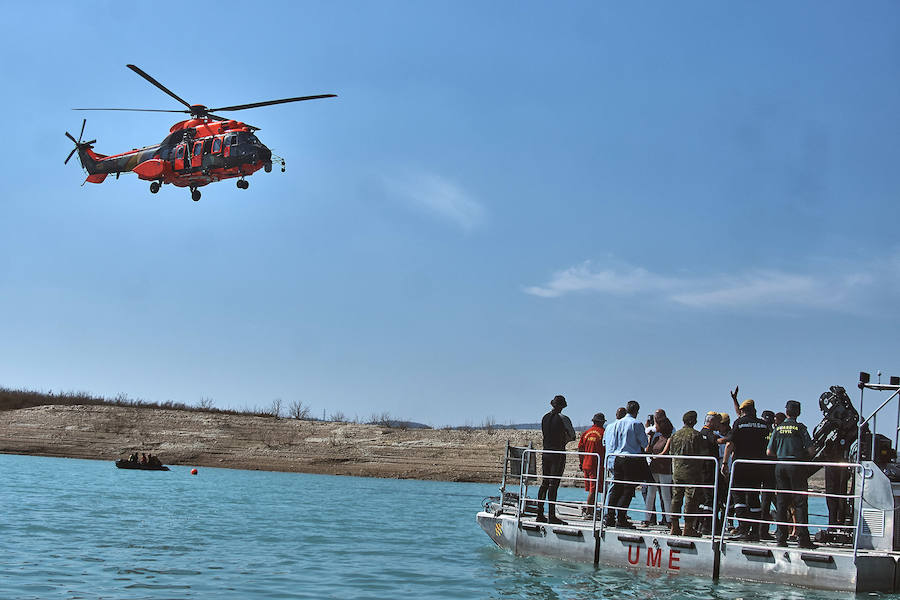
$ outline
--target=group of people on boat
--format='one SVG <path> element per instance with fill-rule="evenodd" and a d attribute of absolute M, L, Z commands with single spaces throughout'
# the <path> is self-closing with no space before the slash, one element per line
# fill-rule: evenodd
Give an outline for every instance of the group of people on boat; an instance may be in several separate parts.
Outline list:
<path fill-rule="evenodd" d="M 138 452 L 134 452 L 129 457 L 128 462 L 153 467 L 161 467 L 162 465 L 161 461 L 154 455 L 146 453 L 141 453 L 139 458 Z"/>
<path fill-rule="evenodd" d="M 773 540 L 767 522 L 772 520 L 771 507 L 774 501 L 778 525 L 775 539 L 778 546 L 786 546 L 789 536 L 795 535 L 800 548 L 815 548 L 806 526 L 809 467 L 795 463 L 811 460 L 815 447 L 806 426 L 798 421 L 802 405 L 791 399 L 781 413 L 765 410 L 758 416 L 754 399 L 738 400 L 738 387 L 731 394 L 737 417 L 733 424 L 727 412 L 708 411 L 698 431 L 698 413 L 692 409 L 682 415 L 682 427 L 677 431 L 663 408 L 657 409 L 643 424 L 638 418 L 640 403 L 631 401 L 616 411 L 616 420 L 609 425 L 603 412 L 593 415 L 593 425 L 582 433 L 578 442 L 578 456 L 588 498 L 582 515 L 592 519 L 598 487 L 602 493 L 605 476 L 613 476 L 606 500 L 606 526 L 634 528 L 626 513 L 639 485 L 645 494 L 645 526 L 656 525 L 655 503 L 658 495 L 663 509 L 659 523 L 668 526 L 670 534 L 694 537 L 710 533 L 715 512 L 718 522 L 733 515 L 739 522 L 732 532 L 735 538 L 748 541 Z M 555 512 L 557 493 L 565 466 L 565 446 L 577 438 L 570 420 L 562 412 L 568 402 L 559 394 L 551 400 L 551 410 L 542 419 L 543 446 L 542 463 L 544 477 L 538 492 L 538 521 L 564 525 Z M 724 507 L 731 466 L 734 465 L 732 506 Z M 770 463 L 732 463 L 737 459 L 766 460 Z M 683 530 L 680 526 L 680 514 L 685 514 Z M 792 522 L 800 524 L 792 527 L 783 524 Z M 544 500 L 549 501 L 545 517 Z"/>

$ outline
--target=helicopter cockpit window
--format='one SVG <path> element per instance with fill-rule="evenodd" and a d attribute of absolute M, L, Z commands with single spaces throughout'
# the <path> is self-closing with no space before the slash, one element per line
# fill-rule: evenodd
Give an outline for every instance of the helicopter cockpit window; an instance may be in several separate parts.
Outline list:
<path fill-rule="evenodd" d="M 221 149 L 221 139 L 219 138 L 215 138 L 213 142 L 212 151 L 214 153 L 218 153 Z"/>
<path fill-rule="evenodd" d="M 179 146 L 176 153 L 176 158 L 183 158 L 184 154 L 184 148 L 183 146 Z"/>

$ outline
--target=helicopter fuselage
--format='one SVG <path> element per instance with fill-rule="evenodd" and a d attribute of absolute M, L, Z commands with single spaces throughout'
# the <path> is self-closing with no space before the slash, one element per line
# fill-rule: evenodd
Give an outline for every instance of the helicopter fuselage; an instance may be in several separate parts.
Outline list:
<path fill-rule="evenodd" d="M 108 175 L 134 172 L 140 179 L 183 187 L 197 188 L 221 180 L 248 176 L 263 168 L 271 171 L 272 153 L 256 136 L 252 127 L 234 120 L 224 121 L 201 118 L 194 118 L 177 123 L 170 130 L 170 134 L 159 144 L 109 156 L 96 153 L 89 147 L 79 148 L 79 159 L 89 175 L 87 181 L 94 183 L 102 183 Z"/>

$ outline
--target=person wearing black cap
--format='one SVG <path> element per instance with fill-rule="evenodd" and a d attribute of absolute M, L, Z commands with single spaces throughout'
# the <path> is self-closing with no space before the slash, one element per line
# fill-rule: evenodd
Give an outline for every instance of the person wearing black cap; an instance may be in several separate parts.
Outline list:
<path fill-rule="evenodd" d="M 756 417 L 755 402 L 751 399 L 746 399 L 739 405 L 740 417 L 734 422 L 734 426 L 725 438 L 726 446 L 722 469 L 723 476 L 728 473 L 730 456 L 739 459 L 766 460 L 768 427 L 764 421 Z M 733 484 L 735 488 L 751 489 L 755 491 L 736 491 L 732 494 L 735 500 L 734 513 L 739 522 L 736 532 L 741 540 L 757 542 L 760 538 L 760 523 L 747 521 L 743 519 L 761 520 L 760 490 L 764 477 L 764 465 L 740 463 L 734 467 Z"/>
<path fill-rule="evenodd" d="M 547 522 L 551 524 L 566 524 L 556 517 L 556 504 L 558 489 L 565 467 L 565 448 L 567 443 L 576 439 L 575 433 L 570 420 L 560 413 L 567 405 L 565 397 L 557 394 L 551 401 L 551 411 L 544 415 L 542 421 L 543 449 L 551 451 L 542 453 L 542 461 L 543 477 L 538 493 L 538 514 L 536 520 L 540 522 Z M 547 513 L 548 517 L 544 517 L 544 498 L 549 501 Z"/>
<path fill-rule="evenodd" d="M 808 468 L 790 463 L 809 460 L 814 452 L 812 441 L 806 426 L 796 420 L 802 410 L 799 402 L 791 400 L 787 402 L 785 411 L 787 418 L 775 428 L 771 436 L 767 450 L 767 455 L 776 457 L 780 463 L 776 465 L 775 475 L 778 492 L 776 500 L 778 523 L 789 523 L 789 508 L 794 507 L 797 523 L 798 547 L 808 549 L 817 547 L 811 541 L 807 526 L 801 524 L 808 522 L 808 510 L 807 495 L 789 492 L 808 492 Z M 789 525 L 779 524 L 777 532 L 777 545 L 782 547 L 787 546 Z"/>
<path fill-rule="evenodd" d="M 605 428 L 606 419 L 604 413 L 596 413 L 592 419 L 593 425 L 582 433 L 578 445 L 580 467 L 584 474 L 585 482 L 585 488 L 588 493 L 586 505 L 583 515 L 588 518 L 593 518 L 596 493 L 598 485 L 602 488 L 602 483 L 604 471 L 598 468 L 602 465 L 606 450 L 602 444 Z M 600 457 L 599 462 L 596 455 Z"/>

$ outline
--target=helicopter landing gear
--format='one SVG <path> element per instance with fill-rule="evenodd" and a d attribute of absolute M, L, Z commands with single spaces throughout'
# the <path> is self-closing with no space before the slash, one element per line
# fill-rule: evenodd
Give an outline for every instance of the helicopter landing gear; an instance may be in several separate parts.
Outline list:
<path fill-rule="evenodd" d="M 249 182 L 243 179 L 239 179 L 236 183 L 237 187 L 240 189 L 248 189 L 249 185 Z"/>
<path fill-rule="evenodd" d="M 160 183 L 155 181 L 150 184 L 150 193 L 155 194 L 159 191 L 160 187 Z"/>
<path fill-rule="evenodd" d="M 266 173 L 270 173 L 272 170 L 272 165 L 271 160 L 270 162 L 266 162 L 264 166 L 264 169 Z"/>
<path fill-rule="evenodd" d="M 195 188 L 191 188 L 191 196 L 192 200 L 196 202 L 200 200 L 201 196 L 201 192 L 199 190 Z"/>

